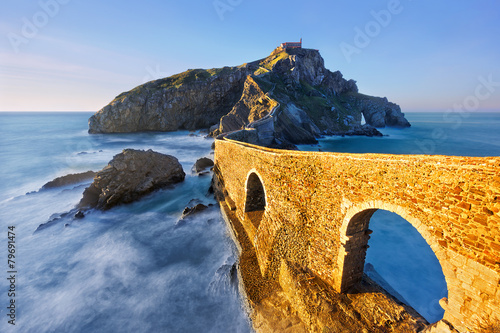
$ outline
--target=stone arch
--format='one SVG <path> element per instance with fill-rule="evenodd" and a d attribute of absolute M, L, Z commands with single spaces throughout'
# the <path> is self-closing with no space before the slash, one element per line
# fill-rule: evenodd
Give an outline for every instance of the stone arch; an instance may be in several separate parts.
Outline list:
<path fill-rule="evenodd" d="M 370 201 L 358 205 L 354 205 L 347 209 L 344 216 L 340 230 L 340 245 L 338 251 L 337 263 L 338 271 L 335 278 L 335 289 L 340 292 L 345 292 L 351 287 L 360 281 L 363 275 L 364 265 L 368 241 L 370 237 L 371 232 L 368 228 L 369 223 L 372 216 L 378 209 L 386 210 L 397 214 L 410 223 L 420 234 L 431 248 L 439 262 L 442 268 L 444 267 L 447 261 L 446 254 L 440 248 L 438 243 L 420 220 L 412 216 L 407 210 L 400 206 L 380 201 Z M 443 269 L 443 271 L 448 290 L 450 285 L 450 278 Z"/>
<path fill-rule="evenodd" d="M 245 187 L 245 208 L 244 206 L 245 217 L 249 219 L 252 223 L 257 230 L 262 220 L 267 204 L 266 193 L 261 176 L 258 173 L 254 168 L 248 174 Z"/>

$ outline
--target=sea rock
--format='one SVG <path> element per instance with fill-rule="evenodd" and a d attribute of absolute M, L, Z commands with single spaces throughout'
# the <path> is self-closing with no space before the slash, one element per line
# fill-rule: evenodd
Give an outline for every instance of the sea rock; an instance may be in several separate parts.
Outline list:
<path fill-rule="evenodd" d="M 51 215 L 48 221 L 39 225 L 35 231 L 35 233 L 39 231 L 58 224 L 59 223 L 66 221 L 70 222 L 76 219 L 80 219 L 84 217 L 79 215 L 80 212 L 76 209 L 72 209 L 72 210 L 63 213 L 59 213 Z M 65 227 L 70 224 L 68 223 L 64 223 Z"/>
<path fill-rule="evenodd" d="M 44 190 L 52 188 L 60 187 L 68 185 L 76 184 L 84 181 L 92 179 L 96 174 L 96 172 L 92 171 L 88 171 L 86 172 L 73 174 L 69 174 L 64 176 L 58 177 L 42 186 L 41 190 Z"/>
<path fill-rule="evenodd" d="M 324 67 L 324 60 L 318 50 L 306 49 L 290 49 L 284 50 L 279 48 L 271 54 L 271 58 L 275 52 L 274 58 L 269 61 L 272 63 L 272 71 L 277 74 L 281 75 L 288 79 L 291 79 L 290 85 L 302 86 L 304 82 L 313 87 L 319 87 L 326 88 L 324 92 L 334 94 L 334 95 L 352 92 L 358 92 L 358 88 L 355 80 L 345 80 L 340 71 L 332 72 Z M 323 95 L 320 93 L 316 92 L 312 92 L 311 95 Z"/>
<path fill-rule="evenodd" d="M 77 219 L 83 219 L 85 216 L 84 212 L 83 212 L 80 210 L 73 216 Z"/>
<path fill-rule="evenodd" d="M 192 170 L 196 173 L 199 173 L 215 165 L 212 159 L 205 157 L 201 157 L 203 158 L 198 159 L 193 166 Z"/>
<path fill-rule="evenodd" d="M 213 206 L 213 204 L 209 204 L 208 206 L 201 203 L 201 201 L 197 199 L 194 199 L 190 201 L 190 203 L 184 209 L 180 218 L 175 224 L 176 228 L 184 226 L 190 219 L 193 216 L 200 213 Z M 209 222 L 210 224 L 210 221 L 206 221 Z"/>
<path fill-rule="evenodd" d="M 345 132 L 341 133 L 339 133 L 340 135 L 355 136 L 360 136 L 377 137 L 381 137 L 384 135 L 374 127 L 370 125 L 366 124 L 362 125 L 358 125 L 351 129 Z"/>
<path fill-rule="evenodd" d="M 184 219 L 188 217 L 189 216 L 191 216 L 201 212 L 207 209 L 209 207 L 205 205 L 200 203 L 192 207 L 187 207 L 183 210 L 182 214 L 181 219 Z"/>
<path fill-rule="evenodd" d="M 106 210 L 120 204 L 130 203 L 155 190 L 183 181 L 185 177 L 185 174 L 180 163 L 175 157 L 158 153 L 151 150 L 146 151 L 130 149 L 126 149 L 121 153 L 116 155 L 105 168 L 98 172 L 94 179 L 94 182 L 84 191 L 82 199 L 78 205 L 78 208 L 95 208 Z"/>

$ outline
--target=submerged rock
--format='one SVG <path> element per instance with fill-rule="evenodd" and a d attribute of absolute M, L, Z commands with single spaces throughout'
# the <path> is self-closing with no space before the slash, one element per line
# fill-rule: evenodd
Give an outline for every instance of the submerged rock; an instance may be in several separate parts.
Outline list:
<path fill-rule="evenodd" d="M 116 155 L 103 170 L 99 171 L 95 177 L 93 183 L 84 191 L 82 199 L 78 205 L 78 208 L 96 208 L 104 210 L 111 208 L 117 205 L 132 202 L 153 191 L 185 180 L 185 174 L 180 163 L 175 157 L 148 150 L 148 151 L 130 149 L 126 149 L 121 153 Z"/>
<path fill-rule="evenodd" d="M 354 136 L 382 137 L 384 135 L 374 127 L 370 125 L 366 124 L 363 125 L 359 126 L 355 126 L 355 127 L 347 131 L 348 132 L 341 133 L 341 135 Z"/>
<path fill-rule="evenodd" d="M 182 219 L 184 219 L 188 217 L 189 216 L 191 216 L 201 212 L 207 209 L 209 207 L 205 205 L 200 203 L 192 207 L 186 207 L 183 211 L 181 218 Z"/>
<path fill-rule="evenodd" d="M 85 215 L 83 211 L 80 210 L 73 216 L 77 219 L 81 219 L 85 217 Z"/>
<path fill-rule="evenodd" d="M 70 226 L 71 222 L 75 220 L 78 220 L 84 217 L 84 213 L 75 209 L 70 210 L 70 211 L 62 213 L 53 214 L 48 221 L 39 225 L 35 231 L 35 233 L 47 228 L 55 225 L 62 222 L 67 222 L 63 224 L 65 228 L 66 227 Z"/>
<path fill-rule="evenodd" d="M 212 159 L 206 157 L 202 157 L 196 161 L 192 169 L 195 173 L 199 173 L 215 165 Z"/>
<path fill-rule="evenodd" d="M 181 216 L 177 222 L 176 221 L 175 226 L 176 228 L 184 226 L 193 216 L 198 214 L 208 209 L 208 208 L 213 206 L 213 204 L 209 204 L 208 206 L 201 203 L 199 199 L 194 199 L 187 205 L 183 211 Z M 210 223 L 210 219 L 206 222 Z M 194 203 L 197 202 L 196 204 Z"/>
<path fill-rule="evenodd" d="M 92 171 L 88 171 L 86 172 L 73 174 L 69 174 L 64 176 L 58 177 L 42 186 L 41 190 L 44 190 L 52 188 L 60 187 L 68 185 L 75 184 L 88 180 L 92 179 L 96 174 L 96 172 Z"/>

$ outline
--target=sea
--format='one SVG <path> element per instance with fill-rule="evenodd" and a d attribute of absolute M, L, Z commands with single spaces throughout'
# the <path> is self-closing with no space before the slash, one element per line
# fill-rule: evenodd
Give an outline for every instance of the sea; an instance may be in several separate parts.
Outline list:
<path fill-rule="evenodd" d="M 87 134 L 90 112 L 17 113 L 2 112 L 0 120 L 0 332 L 252 332 L 244 299 L 240 293 L 234 267 L 237 260 L 237 250 L 229 235 L 214 199 L 209 193 L 210 176 L 197 176 L 190 170 L 198 158 L 212 156 L 211 140 L 203 131 L 189 132 L 118 134 Z M 479 156 L 500 156 L 500 113 L 470 113 L 452 114 L 445 112 L 421 113 L 406 113 L 412 127 L 404 129 L 381 128 L 384 137 L 324 137 L 315 145 L 302 145 L 298 149 L 357 153 L 426 154 Z M 442 319 L 443 311 L 437 302 L 447 295 L 447 289 L 440 265 L 429 246 L 412 226 L 396 214 L 380 210 L 371 218 L 370 227 L 374 232 L 370 240 L 365 271 L 418 311 L 430 322 Z M 93 211 L 80 220 L 64 214 L 74 208 L 90 181 L 47 190 L 41 189 L 44 184 L 60 176 L 91 170 L 98 171 L 125 148 L 150 149 L 177 157 L 186 172 L 186 181 L 169 188 L 155 192 L 132 204 L 120 206 L 105 212 Z M 184 208 L 198 203 L 213 204 L 210 208 L 185 220 L 180 220 Z M 39 225 L 55 219 L 49 227 L 36 231 Z"/>

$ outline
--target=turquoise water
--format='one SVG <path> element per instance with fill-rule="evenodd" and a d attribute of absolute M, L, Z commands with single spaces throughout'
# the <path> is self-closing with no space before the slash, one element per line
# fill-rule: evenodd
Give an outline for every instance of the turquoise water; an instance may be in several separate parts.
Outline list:
<path fill-rule="evenodd" d="M 236 260 L 234 245 L 229 239 L 217 208 L 213 207 L 183 224 L 177 223 L 183 209 L 193 198 L 206 204 L 215 202 L 207 193 L 211 178 L 193 176 L 189 170 L 199 157 L 211 155 L 211 139 L 205 139 L 203 134 L 186 132 L 98 135 L 88 135 L 87 119 L 92 113 L 0 113 L 0 248 L 7 249 L 7 226 L 16 226 L 16 268 L 18 272 L 16 288 L 16 327 L 7 324 L 8 280 L 0 275 L 0 332 L 251 332 L 250 326 L 237 289 L 231 269 Z M 105 212 L 92 212 L 82 220 L 67 218 L 35 234 L 37 226 L 73 208 L 90 182 L 46 191 L 38 191 L 42 185 L 56 177 L 71 173 L 102 169 L 112 157 L 124 148 L 151 149 L 176 156 L 180 161 L 187 175 L 185 181 L 173 188 L 154 193 L 140 201 Z M 440 114 L 415 114 L 407 114 L 413 126 L 407 130 L 383 129 L 384 138 L 324 138 L 315 146 L 302 146 L 301 149 L 354 152 L 416 153 L 483 156 L 500 154 L 500 114 L 471 114 L 459 124 Z M 370 228 L 374 230 L 366 258 L 385 280 L 430 321 L 438 320 L 443 313 L 436 301 L 446 294 L 446 286 L 439 277 L 440 265 L 431 254 L 425 254 L 426 244 L 419 242 L 418 233 L 409 239 L 408 223 L 388 212 L 378 211 L 372 219 Z M 396 242 L 403 234 L 410 242 L 402 245 Z M 5 257 L 0 267 L 5 276 L 7 269 Z M 407 262 L 415 263 L 412 271 Z M 404 249 L 414 249 L 405 255 Z"/>
<path fill-rule="evenodd" d="M 243 308 L 231 268 L 236 261 L 234 244 L 228 237 L 217 207 L 212 207 L 181 224 L 177 223 L 185 206 L 193 199 L 206 204 L 215 203 L 207 194 L 211 178 L 191 175 L 191 167 L 199 157 L 210 155 L 212 141 L 197 133 L 184 132 L 105 135 L 87 135 L 87 120 L 91 113 L 13 114 L 0 113 L 1 190 L 0 195 L 0 245 L 2 258 L 0 282 L 0 332 L 251 332 L 246 312 Z M 56 177 L 70 173 L 102 169 L 112 157 L 125 148 L 149 149 L 176 156 L 187 174 L 185 181 L 171 189 L 156 192 L 137 202 L 102 213 L 94 211 L 81 220 L 66 218 L 50 227 L 34 233 L 39 224 L 70 210 L 79 202 L 84 189 L 90 182 L 52 190 L 38 191 L 42 185 Z M 7 289 L 7 226 L 15 226 L 17 280 L 15 303 L 17 307 L 15 327 L 7 323 Z"/>
<path fill-rule="evenodd" d="M 306 145 L 298 146 L 302 150 L 318 150 L 339 152 L 360 153 L 418 154 L 445 155 L 470 156 L 500 156 L 500 113 L 470 113 L 465 116 L 461 116 L 457 114 L 447 114 L 443 112 L 434 113 L 405 113 L 413 127 L 403 129 L 387 128 L 379 129 L 386 137 L 328 137 L 320 140 L 318 145 L 310 146 Z"/>
<path fill-rule="evenodd" d="M 318 145 L 310 145 L 299 146 L 303 150 L 360 153 L 423 154 L 477 156 L 500 156 L 500 113 L 473 113 L 466 115 L 439 113 L 406 113 L 407 119 L 412 123 L 412 128 L 402 129 L 385 128 L 380 130 L 386 136 L 378 138 L 358 137 L 333 137 L 321 139 Z M 370 240 L 365 263 L 372 264 L 378 274 L 399 294 L 403 297 L 403 301 L 413 307 L 431 323 L 440 320 L 445 312 L 439 305 L 439 299 L 447 296 L 447 288 L 440 264 L 430 247 L 414 227 L 397 214 L 378 209 L 370 221 L 370 229 L 374 230 Z"/>
<path fill-rule="evenodd" d="M 439 304 L 440 299 L 447 296 L 447 285 L 439 262 L 430 247 L 415 228 L 397 214 L 383 210 L 377 210 L 371 219 L 369 227 L 373 232 L 370 239 L 366 257 L 366 264 L 372 264 L 377 273 L 402 297 L 401 301 L 411 306 L 431 323 L 441 320 L 445 311 Z"/>

